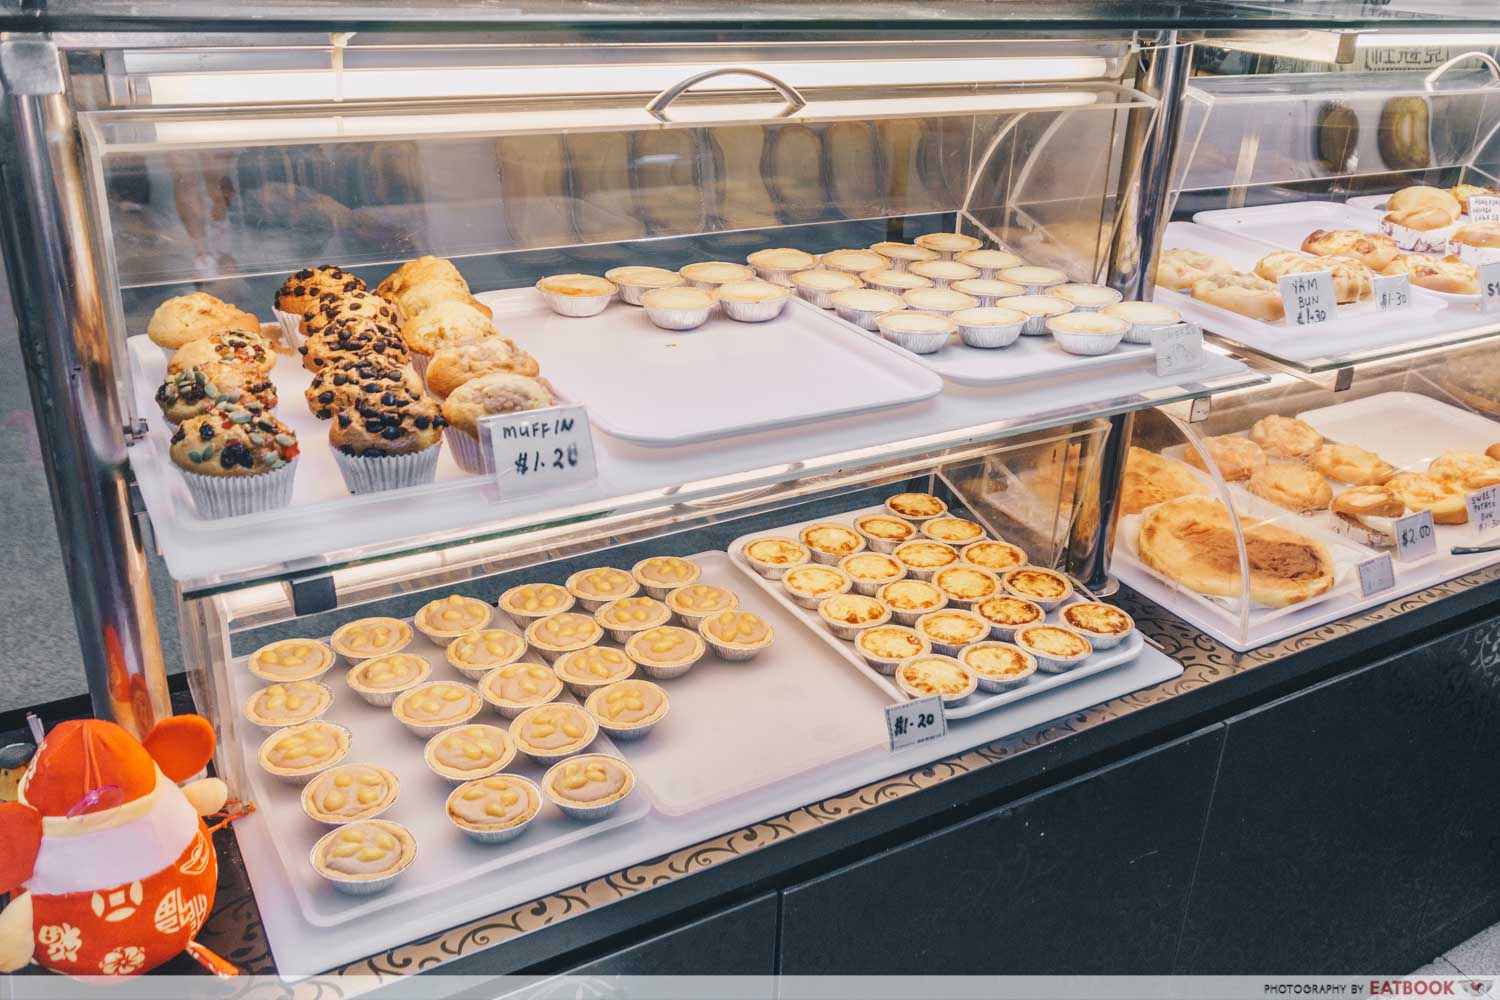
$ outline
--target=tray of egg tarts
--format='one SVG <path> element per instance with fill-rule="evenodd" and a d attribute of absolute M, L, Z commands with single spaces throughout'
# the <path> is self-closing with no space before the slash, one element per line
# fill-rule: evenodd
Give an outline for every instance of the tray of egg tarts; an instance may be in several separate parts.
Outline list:
<path fill-rule="evenodd" d="M 888 498 L 884 505 L 749 534 L 730 543 L 730 557 L 738 568 L 777 601 L 817 627 L 826 644 L 894 700 L 941 695 L 949 719 L 969 718 L 1136 659 L 1145 643 L 1129 615 L 1117 607 L 1088 599 L 1065 574 L 1033 565 L 1021 547 L 990 535 L 981 525 L 950 510 L 943 499 L 924 493 L 902 493 Z"/>

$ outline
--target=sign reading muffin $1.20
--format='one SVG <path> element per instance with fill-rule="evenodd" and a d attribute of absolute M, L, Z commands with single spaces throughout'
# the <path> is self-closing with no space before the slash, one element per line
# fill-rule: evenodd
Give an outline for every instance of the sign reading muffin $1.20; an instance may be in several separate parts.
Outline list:
<path fill-rule="evenodd" d="M 580 404 L 564 404 L 548 408 L 495 415 L 480 420 L 480 436 L 487 436 L 494 469 L 502 500 L 526 494 L 565 492 L 593 484 L 597 475 L 591 428 L 586 408 Z"/>

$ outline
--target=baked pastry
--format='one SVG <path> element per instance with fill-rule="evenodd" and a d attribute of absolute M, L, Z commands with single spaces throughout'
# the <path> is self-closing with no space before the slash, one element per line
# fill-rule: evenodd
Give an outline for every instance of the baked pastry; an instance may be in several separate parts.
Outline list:
<path fill-rule="evenodd" d="M 316 720 L 280 729 L 270 735 L 260 744 L 257 756 L 260 766 L 271 775 L 294 784 L 303 784 L 319 772 L 338 764 L 347 754 L 351 745 L 351 734 L 345 727 L 322 720 Z"/>
<path fill-rule="evenodd" d="M 923 493 L 899 493 L 887 499 L 884 506 L 892 514 L 910 521 L 920 522 L 947 513 L 947 503 L 934 495 Z"/>
<path fill-rule="evenodd" d="M 1490 445 L 1486 450 L 1484 454 L 1488 457 L 1500 461 L 1500 443 Z"/>
<path fill-rule="evenodd" d="M 276 353 L 265 339 L 256 332 L 228 329 L 214 332 L 184 344 L 173 353 L 168 364 L 168 373 L 175 374 L 191 368 L 214 363 L 224 363 L 266 374 L 272 370 L 276 362 Z"/>
<path fill-rule="evenodd" d="M 818 260 L 816 256 L 795 248 L 767 248 L 748 254 L 747 261 L 756 271 L 762 279 L 786 285 L 790 284 L 788 275 L 793 272 L 807 270 L 817 266 Z"/>
<path fill-rule="evenodd" d="M 855 648 L 871 667 L 884 674 L 893 674 L 900 663 L 912 657 L 931 652 L 931 643 L 927 638 L 912 628 L 906 626 L 886 624 L 861 631 L 855 638 Z"/>
<path fill-rule="evenodd" d="M 400 330 L 410 352 L 418 358 L 428 361 L 442 349 L 498 337 L 497 331 L 488 317 L 467 303 L 460 301 L 445 301 L 433 305 L 425 311 L 407 318 Z"/>
<path fill-rule="evenodd" d="M 685 673 L 703 656 L 706 649 L 704 641 L 697 633 L 680 627 L 667 625 L 649 629 L 632 636 L 625 645 L 625 653 L 650 676 L 657 679 L 670 679 Z"/>
<path fill-rule="evenodd" d="M 290 500 L 290 475 L 283 491 L 257 491 L 249 480 L 285 469 L 298 456 L 298 443 L 294 431 L 266 411 L 260 410 L 221 401 L 211 412 L 186 419 L 170 437 L 170 456 L 174 464 L 190 475 L 188 482 L 200 511 L 212 517 L 263 509 L 266 501 L 283 504 Z M 246 480 L 243 488 L 221 485 L 214 481 Z"/>
<path fill-rule="evenodd" d="M 1191 293 L 1194 298 L 1220 308 L 1264 322 L 1277 322 L 1285 318 L 1284 308 L 1277 285 L 1257 275 L 1234 272 L 1215 274 L 1197 279 L 1191 286 Z"/>
<path fill-rule="evenodd" d="M 538 663 L 526 662 L 515 662 L 495 668 L 481 678 L 479 688 L 481 697 L 502 716 L 512 719 L 528 708 L 549 702 L 562 692 L 564 683 L 552 669 Z"/>
<path fill-rule="evenodd" d="M 1237 599 L 1243 588 L 1235 530 L 1224 504 L 1205 497 L 1185 496 L 1160 504 L 1144 515 L 1136 542 L 1143 563 L 1174 582 L 1205 595 Z M 1251 601 L 1261 606 L 1279 608 L 1299 603 L 1328 592 L 1334 586 L 1334 566 L 1331 554 L 1322 542 L 1271 523 L 1250 524 L 1241 520 L 1250 576 L 1248 585 Z"/>
<path fill-rule="evenodd" d="M 451 792 L 445 803 L 449 820 L 472 839 L 485 844 L 503 843 L 519 835 L 540 810 L 541 798 L 539 791 L 533 782 L 517 775 L 495 774 L 463 783 Z"/>
<path fill-rule="evenodd" d="M 576 820 L 589 821 L 607 817 L 635 788 L 635 776 L 629 765 L 620 759 L 600 754 L 590 754 L 560 762 L 547 771 L 542 780 L 543 793 L 568 817 Z"/>
<path fill-rule="evenodd" d="M 495 668 L 514 662 L 526 652 L 525 640 L 514 633 L 502 629 L 480 628 L 452 638 L 445 647 L 445 658 L 453 668 L 470 680 L 478 680 Z"/>
<path fill-rule="evenodd" d="M 887 583 L 903 578 L 906 574 L 906 568 L 892 555 L 870 551 L 865 551 L 846 556 L 838 565 L 860 593 L 873 596 L 880 587 Z"/>
<path fill-rule="evenodd" d="M 960 556 L 963 561 L 994 572 L 1000 571 L 1024 564 L 1028 561 L 1028 556 L 1020 547 L 1003 541 L 982 540 L 972 543 L 961 550 Z"/>
<path fill-rule="evenodd" d="M 838 249 L 825 254 L 821 258 L 819 266 L 824 269 L 856 275 L 869 271 L 889 269 L 891 265 L 891 261 L 879 253 L 864 249 Z"/>
<path fill-rule="evenodd" d="M 337 825 L 376 817 L 390 807 L 399 795 L 399 778 L 387 768 L 369 764 L 357 763 L 342 765 L 322 772 L 306 785 L 301 795 L 301 802 L 304 813 L 316 822 Z"/>
<path fill-rule="evenodd" d="M 1476 266 L 1452 255 L 1440 258 L 1422 254 L 1404 254 L 1397 257 L 1382 270 L 1384 274 L 1390 275 L 1406 273 L 1413 285 L 1448 294 L 1467 295 L 1478 295 L 1479 289 Z"/>
<path fill-rule="evenodd" d="M 938 259 L 927 261 L 919 261 L 911 263 L 905 272 L 893 272 L 920 276 L 928 279 L 936 287 L 947 287 L 954 282 L 978 277 L 980 273 L 978 269 L 951 259 Z"/>
<path fill-rule="evenodd" d="M 872 245 L 868 248 L 891 261 L 893 268 L 900 270 L 908 267 L 911 262 L 938 259 L 941 255 L 935 251 L 909 243 L 883 241 Z M 1014 263 L 1021 263 L 1018 257 Z"/>
<path fill-rule="evenodd" d="M 699 582 L 674 589 L 666 595 L 665 603 L 688 628 L 696 629 L 706 616 L 732 610 L 738 606 L 738 598 L 734 593 L 721 586 Z"/>
<path fill-rule="evenodd" d="M 526 629 L 525 638 L 550 664 L 564 653 L 598 643 L 603 635 L 603 629 L 592 617 L 576 612 L 564 612 L 535 620 Z"/>
<path fill-rule="evenodd" d="M 1189 291 L 1197 281 L 1212 275 L 1233 273 L 1234 268 L 1227 260 L 1212 254 L 1186 248 L 1168 248 L 1161 253 L 1156 272 L 1156 285 L 1175 291 Z"/>
<path fill-rule="evenodd" d="M 329 429 L 329 444 L 340 454 L 353 458 L 379 458 L 398 455 L 413 455 L 439 445 L 447 422 L 436 402 L 420 396 L 413 397 L 403 388 L 387 388 L 377 394 L 359 394 L 348 407 L 338 410 Z M 375 490 L 431 480 L 432 474 L 374 486 Z M 369 484 L 358 484 L 346 477 L 347 484 L 358 493 L 370 488 Z M 435 462 L 429 473 L 435 473 Z"/>
<path fill-rule="evenodd" d="M 1331 274 L 1336 301 L 1341 304 L 1348 304 L 1373 295 L 1368 271 L 1357 261 L 1341 256 L 1313 257 L 1294 251 L 1276 251 L 1262 257 L 1255 266 L 1255 274 L 1272 282 L 1284 275 L 1327 271 Z"/>
<path fill-rule="evenodd" d="M 897 547 L 892 554 L 905 566 L 910 574 L 920 579 L 930 579 L 937 570 L 959 561 L 959 555 L 954 547 L 945 543 L 920 539 L 904 543 Z"/>
<path fill-rule="evenodd" d="M 1128 451 L 1121 493 L 1120 504 L 1122 514 L 1137 514 L 1156 504 L 1182 496 L 1207 494 L 1208 490 L 1186 465 L 1181 462 L 1132 445 Z"/>
<path fill-rule="evenodd" d="M 405 826 L 385 820 L 375 819 L 347 824 L 329 832 L 317 842 L 312 851 L 312 860 L 316 871 L 341 891 L 359 895 L 366 895 L 385 888 L 411 864 L 416 855 L 415 840 Z"/>
<path fill-rule="evenodd" d="M 440 348 L 430 357 L 425 374 L 426 388 L 437 398 L 444 398 L 459 386 L 476 377 L 499 372 L 535 377 L 539 374 L 539 367 L 534 357 L 519 347 L 510 339 L 498 336 L 491 336 L 483 339 Z"/>
<path fill-rule="evenodd" d="M 401 316 L 407 318 L 420 315 L 444 303 L 455 302 L 464 304 L 488 318 L 492 318 L 492 310 L 459 287 L 446 280 L 429 280 L 410 285 L 397 294 L 389 297 L 389 301 L 394 305 Z"/>
<path fill-rule="evenodd" d="M 1500 461 L 1483 454 L 1461 451 L 1448 451 L 1441 454 L 1430 462 L 1427 475 L 1453 488 L 1468 491 L 1477 490 L 1500 483 Z"/>
<path fill-rule="evenodd" d="M 960 661 L 949 655 L 931 653 L 916 656 L 898 666 L 895 675 L 898 687 L 915 700 L 939 695 L 944 705 L 956 704 L 975 692 L 978 682 L 977 675 Z"/>
<path fill-rule="evenodd" d="M 366 659 L 387 655 L 402 650 L 412 641 L 413 633 L 410 625 L 398 619 L 386 617 L 368 617 L 350 622 L 335 630 L 330 639 L 330 645 L 346 662 L 352 665 Z"/>
<path fill-rule="evenodd" d="M 984 242 L 978 238 L 959 233 L 947 232 L 935 232 L 916 237 L 914 243 L 921 248 L 932 251 L 944 256 L 951 256 L 956 254 L 980 249 Z"/>
<path fill-rule="evenodd" d="M 395 718 L 414 734 L 424 738 L 429 738 L 444 729 L 468 722 L 480 711 L 483 701 L 475 688 L 455 681 L 439 680 L 426 682 L 400 693 L 391 706 Z"/>
<path fill-rule="evenodd" d="M 991 571 L 975 566 L 960 563 L 937 570 L 931 580 L 949 599 L 950 603 L 962 608 L 972 607 L 975 603 L 996 595 L 1000 589 L 999 579 Z"/>
<path fill-rule="evenodd" d="M 390 299 L 397 299 L 407 290 L 419 284 L 430 283 L 442 284 L 458 290 L 460 294 L 468 295 L 470 288 L 455 265 L 449 260 L 429 255 L 424 255 L 401 265 L 383 280 L 374 290 L 377 295 Z"/>
<path fill-rule="evenodd" d="M 1093 653 L 1093 646 L 1087 637 L 1071 628 L 1057 625 L 1041 624 L 1017 629 L 1014 638 L 1015 644 L 1034 658 L 1039 670 L 1050 673 L 1063 672 L 1079 664 Z"/>
<path fill-rule="evenodd" d="M 1135 626 L 1132 617 L 1119 608 L 1099 602 L 1078 602 L 1064 607 L 1059 614 L 1062 623 L 1085 636 L 1095 651 L 1116 646 L 1126 638 Z"/>
<path fill-rule="evenodd" d="M 190 342 L 223 331 L 242 331 L 259 333 L 261 325 L 257 317 L 204 292 L 195 292 L 187 295 L 170 298 L 160 304 L 153 313 L 148 323 L 147 336 L 154 343 L 167 350 L 175 351 Z"/>
<path fill-rule="evenodd" d="M 549 583 L 521 585 L 507 589 L 501 596 L 498 603 L 499 607 L 509 615 L 516 624 L 524 628 L 537 619 L 570 610 L 576 603 L 576 598 L 563 587 Z"/>
<path fill-rule="evenodd" d="M 584 708 L 610 737 L 633 739 L 644 735 L 667 715 L 669 708 L 669 700 L 665 691 L 653 682 L 637 679 L 629 679 L 607 684 L 588 695 Z"/>
<path fill-rule="evenodd" d="M 411 400 L 419 399 L 423 394 L 422 380 L 411 367 L 399 364 L 380 354 L 352 354 L 335 358 L 313 376 L 304 395 L 311 412 L 320 419 L 331 419 L 337 411 L 354 407 L 361 398 L 369 397 L 378 400 L 387 392 L 396 393 L 390 406 L 399 398 Z"/>
<path fill-rule="evenodd" d="M 1357 261 L 1371 270 L 1380 271 L 1387 267 L 1398 254 L 1397 243 L 1385 234 L 1366 233 L 1355 230 L 1331 230 L 1316 229 L 1306 237 L 1301 246 L 1301 250 L 1316 257 L 1323 256 L 1346 257 Z"/>
<path fill-rule="evenodd" d="M 842 594 L 824 599 L 818 606 L 819 616 L 832 633 L 843 639 L 852 640 L 864 629 L 884 624 L 892 617 L 891 609 L 878 599 L 858 594 Z"/>
<path fill-rule="evenodd" d="M 689 264 L 679 269 L 678 273 L 692 285 L 698 288 L 711 291 L 726 283 L 749 280 L 755 277 L 754 269 L 744 264 L 721 261 L 708 261 Z"/>
<path fill-rule="evenodd" d="M 1256 470 L 1245 484 L 1248 491 L 1284 509 L 1300 513 L 1326 509 L 1332 499 L 1332 489 L 1322 475 L 1307 465 L 1294 462 L 1272 462 Z"/>
<path fill-rule="evenodd" d="M 444 730 L 431 737 L 424 749 L 424 762 L 436 775 L 453 782 L 469 781 L 503 770 L 514 758 L 516 750 L 508 734 L 498 727 L 486 724 L 465 724 Z"/>
<path fill-rule="evenodd" d="M 246 701 L 243 707 L 244 716 L 251 723 L 264 729 L 276 729 L 313 720 L 324 714 L 333 703 L 333 692 L 324 684 L 309 679 L 272 684 L 255 692 Z"/>
<path fill-rule="evenodd" d="M 1494 250 L 1500 247 L 1500 222 L 1477 222 L 1461 226 L 1450 236 L 1450 244 L 1460 244 L 1465 247 Z"/>
<path fill-rule="evenodd" d="M 1468 199 L 1472 196 L 1500 196 L 1500 190 L 1493 188 L 1470 184 L 1458 184 L 1448 189 L 1448 193 L 1458 201 L 1462 210 L 1466 215 L 1469 211 Z"/>
<path fill-rule="evenodd" d="M 653 266 L 627 265 L 606 270 L 605 278 L 616 285 L 622 302 L 630 305 L 641 306 L 646 293 L 655 289 L 680 286 L 686 284 L 686 279 L 676 272 Z"/>
<path fill-rule="evenodd" d="M 992 693 L 1003 691 L 1017 686 L 1035 673 L 1037 668 L 1036 658 L 1019 647 L 1007 642 L 985 641 L 965 647 L 957 658 L 977 676 L 980 690 Z"/>
<path fill-rule="evenodd" d="M 934 651 L 946 655 L 955 655 L 962 647 L 988 637 L 991 630 L 990 623 L 970 610 L 949 607 L 920 616 L 915 623 L 914 629 L 930 642 Z"/>
<path fill-rule="evenodd" d="M 1004 589 L 1010 595 L 1033 602 L 1049 612 L 1070 598 L 1073 593 L 1073 585 L 1067 577 L 1055 571 L 1031 566 L 1024 566 L 1005 571 L 999 578 Z"/>
<path fill-rule="evenodd" d="M 803 529 L 799 534 L 799 540 L 810 552 L 815 561 L 827 564 L 835 564 L 846 556 L 864 549 L 866 545 L 864 538 L 857 531 L 843 525 L 832 523 L 816 523 Z"/>
<path fill-rule="evenodd" d="M 274 299 L 274 308 L 281 312 L 294 314 L 300 317 L 305 313 L 312 311 L 321 297 L 326 294 L 341 295 L 357 291 L 367 291 L 366 286 L 362 279 L 333 265 L 320 265 L 315 267 L 302 269 L 287 277 L 276 293 Z"/>
<path fill-rule="evenodd" d="M 586 317 L 596 315 L 604 310 L 617 292 L 617 287 L 608 279 L 594 275 L 577 273 L 546 276 L 537 281 L 535 286 L 553 312 L 569 317 Z"/>
<path fill-rule="evenodd" d="M 428 680 L 433 666 L 424 658 L 411 653 L 397 652 L 358 661 L 345 676 L 346 683 L 366 702 L 377 707 L 389 707 L 400 693 Z"/>
<path fill-rule="evenodd" d="M 409 364 L 410 356 L 404 341 L 394 326 L 387 326 L 372 320 L 362 322 L 343 324 L 325 328 L 309 334 L 306 340 L 298 349 L 305 369 L 314 373 L 349 356 L 360 355 L 377 355 L 398 366 Z"/>
<path fill-rule="evenodd" d="M 167 376 L 155 394 L 155 399 L 164 416 L 170 423 L 177 424 L 191 417 L 208 413 L 221 403 L 235 404 L 254 412 L 275 408 L 278 400 L 274 384 L 257 370 L 219 362 L 210 362 Z"/>
<path fill-rule="evenodd" d="M 670 591 L 697 581 L 701 575 L 701 568 L 691 560 L 674 556 L 658 556 L 641 560 L 632 567 L 631 573 L 648 595 L 659 600 L 663 600 Z"/>
<path fill-rule="evenodd" d="M 345 293 L 322 295 L 313 308 L 304 314 L 302 324 L 303 332 L 309 336 L 342 327 L 353 329 L 379 329 L 391 332 L 399 332 L 404 318 L 403 313 L 391 302 L 376 294 L 365 291 L 353 291 Z"/>
<path fill-rule="evenodd" d="M 1458 488 L 1421 473 L 1398 473 L 1383 484 L 1398 496 L 1406 507 L 1413 511 L 1430 511 L 1436 524 L 1462 524 L 1468 521 L 1467 503 L 1463 492 Z"/>
<path fill-rule="evenodd" d="M 912 538 L 918 532 L 911 522 L 903 518 L 882 514 L 860 516 L 854 523 L 855 530 L 865 537 L 870 548 L 878 552 L 891 552 L 899 544 Z"/>
<path fill-rule="evenodd" d="M 645 595 L 622 598 L 606 603 L 597 609 L 595 615 L 596 621 L 605 628 L 616 642 L 625 642 L 632 635 L 644 629 L 667 623 L 671 616 L 671 610 L 661 601 Z"/>
<path fill-rule="evenodd" d="M 762 537 L 747 543 L 742 551 L 747 562 L 762 576 L 769 579 L 781 579 L 790 568 L 810 562 L 811 554 L 806 546 L 792 539 L 779 537 Z"/>
<path fill-rule="evenodd" d="M 1443 228 L 1457 222 L 1462 212 L 1462 206 L 1456 197 L 1447 191 L 1423 185 L 1417 185 L 1400 190 L 1389 197 L 1386 204 L 1387 213 L 1383 221 L 1415 230 L 1428 231 Z"/>
<path fill-rule="evenodd" d="M 585 610 L 595 612 L 609 602 L 634 595 L 639 591 L 640 585 L 631 573 L 612 567 L 595 567 L 572 573 L 565 582 L 565 588 L 575 597 Z"/>
<path fill-rule="evenodd" d="M 1062 299 L 1073 305 L 1076 310 L 1087 311 L 1101 310 L 1106 307 L 1120 302 L 1124 296 L 1117 290 L 1106 286 L 1083 283 L 1068 283 L 1048 288 L 1043 294 Z"/>
<path fill-rule="evenodd" d="M 545 408 L 554 405 L 555 399 L 550 387 L 544 380 L 506 372 L 495 372 L 468 380 L 453 390 L 443 402 L 443 414 L 452 427 L 477 439 L 477 424 L 481 418 L 498 414 Z"/>
<path fill-rule="evenodd" d="M 1017 255 L 1008 251 L 993 249 L 975 249 L 961 252 L 955 255 L 954 259 L 960 262 L 979 269 L 983 277 L 990 277 L 1002 270 L 1024 265 L 1025 261 Z M 879 246 L 871 248 L 879 250 Z"/>
<path fill-rule="evenodd" d="M 328 670 L 334 662 L 334 652 L 324 643 L 310 639 L 294 638 L 272 642 L 257 649 L 247 659 L 247 669 L 256 677 L 269 682 L 281 682 L 316 679 Z"/>
<path fill-rule="evenodd" d="M 1222 435 L 1202 438 L 1200 442 L 1215 464 L 1223 478 L 1229 481 L 1242 481 L 1248 479 L 1258 470 L 1266 466 L 1267 458 L 1264 450 L 1256 443 L 1248 438 L 1235 435 Z M 1185 452 L 1184 457 L 1188 465 L 1207 471 L 1202 456 L 1197 448 L 1189 447 Z"/>
<path fill-rule="evenodd" d="M 702 619 L 698 627 L 699 634 L 721 659 L 736 661 L 749 659 L 772 643 L 774 636 L 772 626 L 755 613 L 744 610 L 730 610 L 713 614 Z"/>
<path fill-rule="evenodd" d="M 891 610 L 893 619 L 903 625 L 911 626 L 923 615 L 947 606 L 947 597 L 942 591 L 929 581 L 908 578 L 883 585 L 876 590 L 875 598 Z"/>
<path fill-rule="evenodd" d="M 1313 456 L 1313 467 L 1321 474 L 1336 481 L 1358 485 L 1377 485 L 1386 482 L 1397 470 L 1375 453 L 1354 445 L 1338 443 L 1324 443 Z"/>
<path fill-rule="evenodd" d="M 620 650 L 604 646 L 594 645 L 563 654 L 557 660 L 553 669 L 557 676 L 576 696 L 585 697 L 604 685 L 623 680 L 631 676 L 636 671 L 636 664 Z"/>
<path fill-rule="evenodd" d="M 979 307 L 980 303 L 976 297 L 948 288 L 911 288 L 902 293 L 902 299 L 907 308 L 918 313 L 931 313 L 945 316 L 955 312 Z M 889 315 L 898 316 L 903 322 L 910 321 L 904 312 L 897 312 Z"/>
<path fill-rule="evenodd" d="M 1330 507 L 1336 519 L 1335 524 L 1364 544 L 1388 547 L 1395 546 L 1394 521 L 1406 514 L 1406 503 L 1387 485 L 1363 485 L 1346 490 L 1334 498 Z"/>
<path fill-rule="evenodd" d="M 944 516 L 931 519 L 922 524 L 921 533 L 929 538 L 955 546 L 968 544 L 984 538 L 984 529 L 974 521 L 957 517 Z"/>
<path fill-rule="evenodd" d="M 1016 629 L 1043 621 L 1046 613 L 1040 605 L 1033 601 L 1008 594 L 1000 594 L 975 603 L 972 610 L 991 625 L 991 634 L 997 638 L 1010 641 Z"/>
<path fill-rule="evenodd" d="M 840 567 L 817 564 L 808 564 L 789 569 L 782 579 L 782 583 L 796 604 L 813 610 L 826 598 L 848 592 L 853 589 L 853 578 Z"/>
<path fill-rule="evenodd" d="M 1304 421 L 1278 415 L 1269 415 L 1256 421 L 1248 431 L 1250 439 L 1260 446 L 1270 458 L 1309 461 L 1325 443 L 1322 435 Z"/>

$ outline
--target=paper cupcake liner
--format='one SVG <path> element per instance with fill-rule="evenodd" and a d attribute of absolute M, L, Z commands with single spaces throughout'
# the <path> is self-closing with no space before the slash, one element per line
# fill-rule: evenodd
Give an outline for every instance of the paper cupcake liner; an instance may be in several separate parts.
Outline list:
<path fill-rule="evenodd" d="M 425 386 L 426 378 L 426 372 L 431 360 L 431 355 L 424 354 L 416 351 L 409 351 L 410 362 L 417 373 L 423 380 Z"/>
<path fill-rule="evenodd" d="M 444 432 L 444 437 L 457 464 L 466 472 L 473 474 L 485 474 L 488 458 L 478 437 L 448 424 Z"/>
<path fill-rule="evenodd" d="M 1446 252 L 1449 240 L 1458 227 L 1458 223 L 1432 230 L 1419 230 L 1396 224 L 1383 219 L 1379 223 L 1380 231 L 1392 237 L 1402 249 L 1420 252 L 1441 253 Z"/>
<path fill-rule="evenodd" d="M 302 347 L 306 340 L 301 327 L 301 315 L 286 312 L 272 308 L 276 321 L 281 329 L 284 341 L 289 348 L 295 351 Z"/>
<path fill-rule="evenodd" d="M 297 458 L 279 469 L 248 476 L 214 476 L 182 470 L 199 517 L 212 520 L 251 514 L 288 506 L 292 495 Z"/>
<path fill-rule="evenodd" d="M 364 494 L 406 488 L 434 482 L 441 448 L 440 443 L 411 454 L 376 457 L 350 455 L 334 448 L 334 456 L 346 485 L 352 494 Z"/>

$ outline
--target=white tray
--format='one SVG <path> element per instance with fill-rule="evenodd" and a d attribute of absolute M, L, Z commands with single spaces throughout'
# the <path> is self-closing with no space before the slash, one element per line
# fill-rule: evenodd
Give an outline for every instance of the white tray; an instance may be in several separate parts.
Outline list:
<path fill-rule="evenodd" d="M 871 668 L 857 652 L 852 642 L 841 639 L 829 632 L 815 612 L 801 607 L 793 602 L 779 581 L 768 580 L 758 574 L 744 559 L 742 553 L 745 545 L 757 538 L 775 535 L 795 536 L 803 528 L 813 523 L 832 522 L 852 526 L 857 518 L 884 509 L 873 507 L 747 534 L 736 539 L 729 545 L 729 557 L 737 569 L 785 609 L 800 619 L 856 671 L 881 687 L 889 696 L 889 703 L 908 699 L 891 678 Z M 1094 654 L 1073 669 L 1057 674 L 1036 673 L 1022 685 L 1007 691 L 991 694 L 976 692 L 958 705 L 945 708 L 945 716 L 951 720 L 962 720 L 1070 684 L 1133 660 L 1139 656 L 1146 643 L 1137 630 L 1123 643 L 1113 649 Z M 1059 619 L 1055 612 L 1047 617 L 1054 622 Z"/>
<path fill-rule="evenodd" d="M 683 677 L 660 682 L 670 695 L 670 715 L 646 738 L 624 744 L 625 756 L 650 785 L 657 810 L 668 816 L 685 816 L 888 743 L 882 710 L 894 700 L 883 687 L 851 672 L 829 656 L 812 626 L 744 583 L 725 552 L 713 551 L 690 556 L 703 570 L 702 581 L 726 587 L 740 596 L 740 607 L 762 616 L 775 630 L 773 645 L 746 662 L 724 662 L 710 653 Z"/>
<path fill-rule="evenodd" d="M 313 871 L 308 856 L 317 839 L 334 827 L 314 823 L 300 810 L 301 787 L 274 779 L 256 765 L 258 749 L 267 734 L 240 716 L 235 719 L 251 792 L 303 919 L 314 927 L 331 927 L 458 889 L 479 893 L 505 882 L 514 867 L 643 818 L 651 809 L 650 776 L 638 775 L 638 788 L 611 817 L 592 824 L 570 820 L 547 801 L 525 834 L 503 845 L 479 845 L 446 820 L 446 799 L 454 785 L 438 778 L 424 765 L 425 740 L 412 734 L 396 720 L 391 710 L 366 704 L 345 682 L 346 667 L 339 663 L 321 678 L 334 692 L 333 706 L 322 718 L 346 726 L 353 736 L 347 763 L 369 763 L 387 767 L 400 778 L 399 798 L 382 817 L 408 826 L 417 843 L 417 859 L 389 890 L 361 898 L 340 893 Z M 426 658 L 434 667 L 431 678 L 470 683 L 447 664 L 443 650 L 416 631 L 408 651 Z M 246 669 L 246 656 L 228 664 L 236 713 L 263 683 Z M 505 770 L 539 781 L 545 770 L 519 754 Z M 628 757 L 602 732 L 588 751 Z M 508 728 L 509 722 L 487 706 L 472 721 Z M 493 627 L 516 630 L 498 611 Z M 661 739 L 665 734 L 653 732 L 645 739 Z"/>
<path fill-rule="evenodd" d="M 717 312 L 695 331 L 673 332 L 654 327 L 643 309 L 616 301 L 595 317 L 563 317 L 552 312 L 533 288 L 488 292 L 476 297 L 493 308 L 496 327 L 536 357 L 545 376 L 566 387 L 572 398 L 587 406 L 592 424 L 603 432 L 633 443 L 656 447 L 682 445 L 894 407 L 934 397 L 942 390 L 942 380 L 912 360 L 911 354 L 877 339 L 860 336 L 835 316 L 794 296 L 778 318 L 764 323 L 740 323 Z"/>
<path fill-rule="evenodd" d="M 1443 302 L 1420 289 L 1412 289 L 1412 304 L 1404 310 L 1382 313 L 1372 300 L 1339 307 L 1337 319 L 1313 327 L 1293 328 L 1283 322 L 1267 323 L 1197 300 L 1189 294 L 1158 287 L 1153 300 L 1174 307 L 1184 316 L 1225 337 L 1267 355 L 1304 363 L 1364 352 L 1381 347 L 1406 345 L 1423 333 L 1413 334 L 1413 326 L 1431 324 L 1431 315 L 1443 309 Z M 1237 270 L 1250 272 L 1261 257 L 1280 248 L 1196 224 L 1175 222 L 1168 225 L 1163 238 L 1162 248 L 1189 248 L 1211 253 L 1227 259 Z"/>

